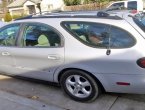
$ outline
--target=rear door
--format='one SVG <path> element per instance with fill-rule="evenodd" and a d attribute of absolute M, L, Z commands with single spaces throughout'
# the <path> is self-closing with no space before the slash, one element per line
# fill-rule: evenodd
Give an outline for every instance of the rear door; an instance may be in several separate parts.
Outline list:
<path fill-rule="evenodd" d="M 74 61 L 76 59 L 76 63 L 75 61 L 72 62 L 76 65 L 73 66 L 78 66 L 81 68 L 89 70 L 92 73 L 96 74 L 100 73 L 109 74 L 107 73 L 114 74 L 122 74 L 129 73 L 127 74 L 134 73 L 133 71 L 137 68 L 131 68 L 136 66 L 136 62 L 139 55 L 136 51 L 136 39 L 127 31 L 121 28 L 103 23 L 86 22 L 74 21 L 70 21 L 72 22 L 67 21 L 62 23 L 63 27 L 69 32 L 77 39 L 81 42 L 87 46 L 82 46 L 80 47 L 81 53 L 80 51 L 76 53 L 77 49 L 75 46 L 72 48 L 76 48 L 76 49 L 71 51 L 71 52 L 67 53 L 70 49 L 71 48 L 66 48 L 66 57 L 67 58 L 67 56 L 73 56 L 74 58 L 73 57 Z M 65 63 L 66 61 L 70 59 L 66 59 L 65 59 Z M 126 25 L 127 28 L 130 25 Z M 133 35 L 137 36 L 136 35 L 139 33 Z M 132 29 L 134 28 L 130 28 L 130 30 Z M 134 31 L 135 30 L 131 31 L 134 32 Z M 99 39 L 100 41 L 97 40 Z M 79 63 L 78 61 L 79 58 Z M 128 69 L 123 69 L 126 68 Z"/>
<path fill-rule="evenodd" d="M 57 30 L 47 25 L 39 23 L 25 23 L 23 29 L 23 33 L 21 33 L 21 39 L 19 39 L 19 45 L 20 47 L 15 51 L 15 55 L 14 55 L 16 60 L 16 64 L 18 72 L 17 74 L 21 76 L 23 76 L 37 79 L 53 81 L 53 75 L 56 69 L 63 64 L 64 60 L 64 49 L 62 37 Z"/>

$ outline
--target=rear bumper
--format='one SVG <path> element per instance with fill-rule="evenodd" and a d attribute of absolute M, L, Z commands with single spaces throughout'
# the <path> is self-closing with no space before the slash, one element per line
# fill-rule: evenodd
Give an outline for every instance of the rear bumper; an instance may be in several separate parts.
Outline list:
<path fill-rule="evenodd" d="M 138 75 L 128 74 L 130 75 L 122 74 L 98 74 L 100 75 L 95 76 L 99 79 L 103 86 L 107 93 L 108 92 L 124 93 L 132 93 L 145 94 L 145 75 Z M 129 85 L 118 85 L 117 82 L 125 82 L 131 84 Z"/>

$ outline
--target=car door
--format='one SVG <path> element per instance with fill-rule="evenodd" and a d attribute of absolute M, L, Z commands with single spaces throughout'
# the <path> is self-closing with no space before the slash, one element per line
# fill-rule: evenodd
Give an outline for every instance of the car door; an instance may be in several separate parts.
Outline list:
<path fill-rule="evenodd" d="M 62 37 L 59 33 L 58 31 L 57 31 L 53 28 L 47 25 L 39 23 L 25 23 L 23 29 L 23 33 L 21 33 L 21 39 L 19 39 L 19 47 L 15 53 L 16 64 L 18 72 L 18 75 L 32 78 L 44 80 L 53 81 L 53 75 L 56 69 L 63 64 L 64 60 L 64 50 Z"/>
<path fill-rule="evenodd" d="M 66 54 L 65 53 L 66 57 L 67 58 L 67 56 L 73 56 L 74 61 L 73 62 L 70 66 L 74 65 L 76 69 L 78 65 L 79 67 L 80 68 L 95 74 L 95 75 L 99 73 L 105 74 L 105 75 L 109 73 L 112 74 L 125 74 L 128 69 L 128 73 L 128 74 L 132 74 L 135 69 L 137 68 L 131 68 L 136 66 L 136 62 L 138 57 L 140 57 L 138 53 L 136 52 L 137 48 L 135 44 L 136 44 L 136 40 L 132 34 L 125 30 L 116 26 L 110 25 L 103 23 L 98 23 L 75 21 L 66 21 L 62 23 L 62 26 L 69 32 L 77 39 L 86 46 L 82 46 L 78 49 L 83 51 L 77 53 L 74 51 L 78 51 L 75 46 L 72 48 L 76 48 L 76 49 L 69 52 L 70 48 L 66 48 L 65 50 Z M 133 33 L 135 36 L 139 36 L 131 27 L 130 29 Z M 78 56 L 82 56 L 80 57 L 79 58 L 79 63 L 77 59 L 75 62 L 76 57 L 78 60 Z M 124 24 L 124 28 L 130 26 Z M 70 59 L 66 59 L 65 60 L 66 64 L 68 62 L 66 61 Z M 95 36 L 92 39 L 91 35 Z M 73 55 L 70 54 L 73 53 Z M 127 69 L 123 69 L 126 68 L 128 68 Z M 100 41 L 97 40 L 99 39 Z M 90 54 L 85 54 L 88 53 Z"/>
<path fill-rule="evenodd" d="M 15 67 L 16 67 L 15 65 L 15 61 L 13 55 L 13 51 L 11 50 L 16 50 L 17 46 L 16 48 L 16 39 L 19 32 L 20 26 L 20 24 L 9 24 L 11 25 L 7 25 L 1 28 L 0 31 L 0 72 L 8 73 L 11 74 L 15 74 L 17 71 Z"/>

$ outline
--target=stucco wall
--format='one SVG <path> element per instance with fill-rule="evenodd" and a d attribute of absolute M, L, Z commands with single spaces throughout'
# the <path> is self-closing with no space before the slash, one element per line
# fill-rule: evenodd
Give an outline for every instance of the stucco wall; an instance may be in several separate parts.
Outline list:
<path fill-rule="evenodd" d="M 63 10 L 64 4 L 63 0 L 42 0 L 41 3 L 41 10 L 44 11 L 61 10 Z M 18 13 L 17 14 L 19 13 L 17 12 L 22 13 L 21 11 L 23 10 L 23 13 L 28 14 L 29 14 L 29 11 L 28 6 L 34 5 L 36 13 L 39 13 L 39 9 L 38 9 L 36 4 L 28 0 L 25 4 L 24 2 L 24 5 L 22 7 L 18 8 L 10 8 L 9 10 L 11 15 Z"/>
<path fill-rule="evenodd" d="M 29 11 L 28 6 L 34 5 L 35 6 L 35 10 L 37 14 L 39 11 L 35 3 L 31 2 L 32 1 L 28 1 L 24 3 L 23 7 L 25 11 L 25 13 L 29 14 Z"/>
<path fill-rule="evenodd" d="M 20 15 L 25 12 L 24 11 L 23 7 L 18 7 L 20 8 L 10 8 L 9 11 L 11 15 L 16 15 L 16 14 Z"/>
<path fill-rule="evenodd" d="M 42 0 L 41 5 L 41 7 L 42 11 L 46 11 L 59 10 L 63 10 L 64 3 L 63 0 Z"/>

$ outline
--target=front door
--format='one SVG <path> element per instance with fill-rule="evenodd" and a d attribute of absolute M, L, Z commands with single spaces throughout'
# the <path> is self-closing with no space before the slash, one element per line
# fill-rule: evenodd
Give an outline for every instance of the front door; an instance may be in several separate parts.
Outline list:
<path fill-rule="evenodd" d="M 24 31 L 22 36 L 22 40 L 20 40 L 20 44 L 18 44 L 22 47 L 16 49 L 18 51 L 12 50 L 15 51 L 15 54 L 17 69 L 19 71 L 18 75 L 24 76 L 37 79 L 53 81 L 53 75 L 56 69 L 63 64 L 64 60 L 64 49 L 62 41 L 62 36 L 55 30 L 50 27 L 50 26 L 39 23 L 29 23 L 24 25 Z"/>
<path fill-rule="evenodd" d="M 13 55 L 13 51 L 11 50 L 15 50 L 17 48 L 16 45 L 16 38 L 18 34 L 20 28 L 20 24 L 9 24 L 11 25 L 7 25 L 0 29 L 0 72 L 3 73 L 12 74 L 16 73 L 16 71 L 15 66 L 16 68 L 15 61 Z"/>

